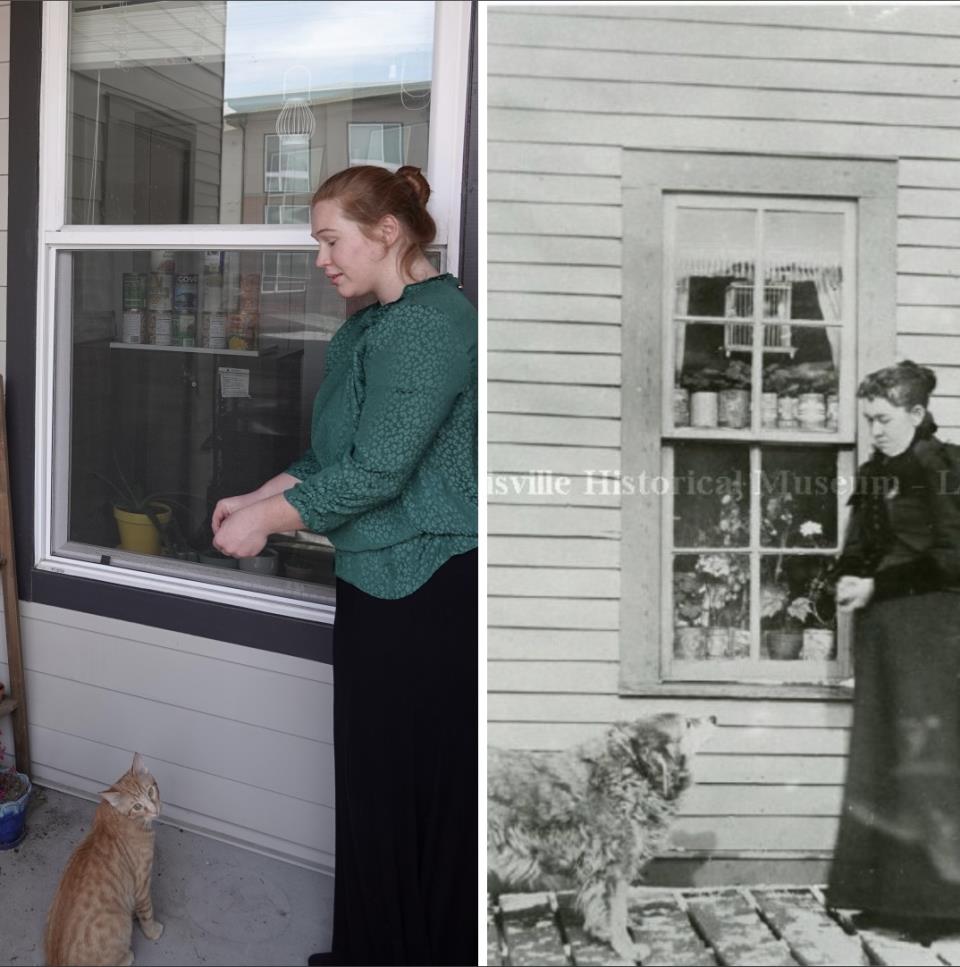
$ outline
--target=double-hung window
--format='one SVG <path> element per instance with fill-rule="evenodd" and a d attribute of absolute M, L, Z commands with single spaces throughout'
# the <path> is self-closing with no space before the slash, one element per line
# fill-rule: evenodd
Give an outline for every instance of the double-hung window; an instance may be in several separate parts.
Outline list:
<path fill-rule="evenodd" d="M 625 238 L 622 679 L 625 691 L 684 683 L 784 683 L 795 686 L 828 684 L 850 675 L 850 627 L 835 607 L 829 570 L 841 545 L 857 463 L 855 391 L 859 378 L 890 347 L 893 313 L 890 283 L 877 281 L 893 269 L 893 185 L 889 164 L 786 159 L 636 153 L 625 164 Z"/>
<path fill-rule="evenodd" d="M 308 228 L 311 193 L 326 177 L 353 164 L 362 141 L 367 163 L 422 167 L 434 191 L 430 205 L 439 230 L 430 254 L 439 267 L 457 273 L 470 35 L 470 4 L 245 0 L 156 0 L 134 3 L 76 1 L 44 4 L 40 210 L 35 566 L 43 571 L 313 619 L 331 616 L 333 599 L 332 549 L 326 539 L 305 531 L 271 535 L 263 557 L 239 562 L 222 558 L 211 548 L 210 512 L 221 497 L 248 492 L 292 463 L 308 446 L 314 396 L 322 380 L 327 346 L 340 325 L 362 303 L 343 300 L 314 266 L 315 250 Z"/>

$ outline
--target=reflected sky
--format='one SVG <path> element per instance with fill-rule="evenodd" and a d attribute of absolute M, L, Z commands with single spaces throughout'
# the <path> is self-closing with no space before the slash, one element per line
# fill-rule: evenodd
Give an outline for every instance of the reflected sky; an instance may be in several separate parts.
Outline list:
<path fill-rule="evenodd" d="M 283 93 L 296 94 L 308 89 L 314 96 L 326 90 L 385 84 L 418 84 L 431 78 L 435 3 L 430 0 L 276 0 L 268 3 L 253 3 L 246 0 L 228 0 L 226 7 L 226 56 L 224 96 L 226 100 Z"/>

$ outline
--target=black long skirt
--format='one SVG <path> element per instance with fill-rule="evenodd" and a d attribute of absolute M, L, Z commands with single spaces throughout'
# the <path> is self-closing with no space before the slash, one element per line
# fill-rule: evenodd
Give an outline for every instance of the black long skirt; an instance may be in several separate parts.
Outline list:
<path fill-rule="evenodd" d="M 413 595 L 392 601 L 374 597 L 338 580 L 334 641 L 334 725 L 336 804 L 336 857 L 332 954 L 338 964 L 472 964 L 477 960 L 478 810 L 478 664 L 477 550 L 451 558 Z"/>
<path fill-rule="evenodd" d="M 833 907 L 859 909 L 897 918 L 960 919 L 960 595 L 940 592 L 878 602 L 857 616 L 854 659 L 855 677 L 854 716 L 842 817 L 829 881 L 828 898 Z"/>

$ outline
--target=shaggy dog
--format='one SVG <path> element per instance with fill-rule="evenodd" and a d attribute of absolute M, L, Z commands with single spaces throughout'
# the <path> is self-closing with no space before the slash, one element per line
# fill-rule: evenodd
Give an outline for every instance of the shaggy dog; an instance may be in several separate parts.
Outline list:
<path fill-rule="evenodd" d="M 493 894 L 509 889 L 575 889 L 587 932 L 610 945 L 626 963 L 645 957 L 650 949 L 632 943 L 628 929 L 628 888 L 641 878 L 644 867 L 664 846 L 680 795 L 691 784 L 690 759 L 715 728 L 716 718 L 689 718 L 670 713 L 614 724 L 601 738 L 558 754 L 492 749 L 488 753 L 488 883 Z"/>

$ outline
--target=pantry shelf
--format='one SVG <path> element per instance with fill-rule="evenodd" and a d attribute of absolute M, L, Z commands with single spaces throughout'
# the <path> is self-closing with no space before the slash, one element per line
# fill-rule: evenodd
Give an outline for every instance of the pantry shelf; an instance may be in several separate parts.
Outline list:
<path fill-rule="evenodd" d="M 134 343 L 111 342 L 108 346 L 112 349 L 173 352 L 208 355 L 226 355 L 252 357 L 259 357 L 276 352 L 277 346 L 264 347 L 256 350 L 237 350 L 201 347 L 186 347 L 173 345 L 167 346 L 150 344 Z"/>

